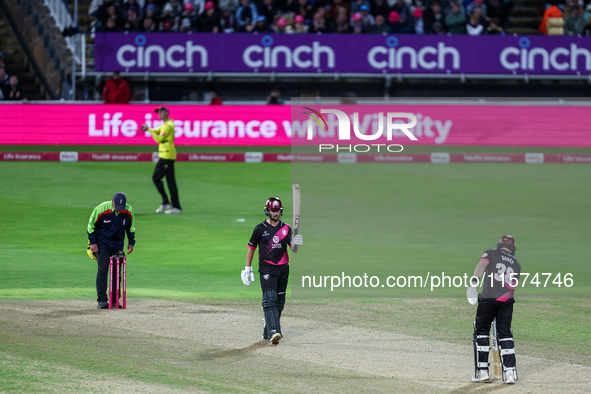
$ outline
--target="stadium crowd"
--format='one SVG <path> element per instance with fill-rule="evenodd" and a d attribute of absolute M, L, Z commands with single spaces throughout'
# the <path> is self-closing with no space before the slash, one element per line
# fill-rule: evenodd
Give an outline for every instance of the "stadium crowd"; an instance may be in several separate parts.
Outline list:
<path fill-rule="evenodd" d="M 553 0 L 546 4 L 546 8 L 543 19 L 540 25 L 540 30 L 542 34 L 549 35 L 591 35 L 591 5 L 588 0 Z"/>
<path fill-rule="evenodd" d="M 217 0 L 213 1 L 201 0 L 93 0 L 89 10 L 90 15 L 96 18 L 96 32 L 151 32 L 268 33 L 366 33 L 381 34 L 385 33 L 400 34 L 503 34 L 512 6 L 512 0 Z"/>
<path fill-rule="evenodd" d="M 10 75 L 7 67 L 5 63 L 3 54 L 0 51 L 0 101 L 8 100 L 11 101 L 21 101 L 26 100 L 19 84 L 18 77 L 15 75 Z"/>

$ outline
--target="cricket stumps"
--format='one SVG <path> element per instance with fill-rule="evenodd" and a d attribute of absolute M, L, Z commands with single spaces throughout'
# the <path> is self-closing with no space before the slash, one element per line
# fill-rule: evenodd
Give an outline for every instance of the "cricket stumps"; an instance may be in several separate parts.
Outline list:
<path fill-rule="evenodd" d="M 110 257 L 109 268 L 109 309 L 113 309 L 113 303 L 115 303 L 115 309 L 119 309 L 119 302 L 120 294 L 122 297 L 122 308 L 126 310 L 126 257 L 121 255 L 114 255 Z M 112 296 L 115 290 L 115 297 Z M 115 269 L 113 266 L 115 262 Z M 115 286 L 113 283 L 115 280 Z M 115 272 L 116 276 L 114 277 Z"/>

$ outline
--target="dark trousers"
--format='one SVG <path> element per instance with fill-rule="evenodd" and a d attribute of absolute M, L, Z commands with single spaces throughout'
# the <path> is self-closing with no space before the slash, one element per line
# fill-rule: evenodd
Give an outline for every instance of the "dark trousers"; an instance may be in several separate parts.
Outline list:
<path fill-rule="evenodd" d="M 511 325 L 512 321 L 513 307 L 515 300 L 512 298 L 505 302 L 497 301 L 491 298 L 479 298 L 475 325 L 476 335 L 489 335 L 492 322 L 496 317 L 497 334 L 500 342 L 501 348 L 514 348 L 514 341 L 502 341 L 503 339 L 512 338 Z M 508 354 L 503 357 L 503 362 L 506 367 L 514 367 L 516 363 L 515 358 L 515 354 Z"/>
<path fill-rule="evenodd" d="M 270 289 L 275 290 L 279 294 L 285 294 L 287 288 L 289 276 L 289 264 L 281 265 L 260 264 L 259 267 L 260 280 L 262 291 L 265 292 L 265 290 Z"/>
<path fill-rule="evenodd" d="M 97 300 L 99 302 L 108 302 L 108 296 L 107 292 L 108 288 L 108 275 L 110 263 L 110 256 L 118 254 L 118 251 L 116 250 L 105 249 L 99 248 L 97 255 L 98 272 L 96 278 Z M 121 283 L 122 274 L 120 266 L 119 279 L 119 283 Z M 116 261 L 114 261 L 113 266 L 113 271 L 116 272 Z M 122 259 L 120 259 L 120 263 L 122 263 Z M 115 286 L 115 283 L 112 284 Z"/>
<path fill-rule="evenodd" d="M 279 265 L 259 264 L 260 281 L 263 294 L 262 304 L 265 317 L 265 326 L 263 332 L 263 337 L 268 340 L 272 330 L 281 333 L 280 318 L 285 305 L 286 292 L 289 276 L 289 265 Z"/>
<path fill-rule="evenodd" d="M 169 160 L 160 158 L 157 163 L 154 171 L 152 179 L 158 191 L 162 197 L 162 204 L 169 204 L 171 201 L 174 208 L 181 209 L 175 177 L 174 166 L 174 160 Z M 167 184 L 170 194 L 170 202 L 165 190 L 162 179 L 166 177 Z"/>

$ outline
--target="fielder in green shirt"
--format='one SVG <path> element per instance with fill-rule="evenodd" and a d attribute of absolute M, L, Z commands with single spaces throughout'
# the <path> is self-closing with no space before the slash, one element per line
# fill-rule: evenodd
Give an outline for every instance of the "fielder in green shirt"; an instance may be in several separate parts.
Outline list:
<path fill-rule="evenodd" d="M 169 110 L 163 106 L 155 110 L 159 117 L 164 123 L 159 128 L 155 129 L 150 128 L 145 124 L 140 127 L 144 131 L 149 131 L 152 135 L 153 139 L 159 144 L 159 159 L 155 168 L 152 179 L 158 191 L 162 197 L 162 204 L 156 209 L 156 213 L 175 214 L 179 214 L 182 212 L 175 178 L 174 165 L 177 154 L 174 145 L 174 137 L 175 133 L 174 120 L 169 118 Z M 164 187 L 162 178 L 166 177 L 167 184 L 170 194 L 170 201 Z"/>

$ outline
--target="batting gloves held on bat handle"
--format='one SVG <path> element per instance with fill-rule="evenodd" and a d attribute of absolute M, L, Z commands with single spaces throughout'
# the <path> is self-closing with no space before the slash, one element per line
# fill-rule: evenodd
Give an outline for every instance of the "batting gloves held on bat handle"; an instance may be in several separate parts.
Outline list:
<path fill-rule="evenodd" d="M 301 234 L 297 234 L 299 235 L 295 235 L 292 240 L 292 245 L 295 246 L 303 246 L 303 238 Z"/>
<path fill-rule="evenodd" d="M 252 270 L 252 266 L 245 266 L 245 270 L 241 270 L 241 277 L 244 284 L 245 285 L 250 285 L 250 282 L 254 282 L 255 278 L 254 279 L 254 274 Z"/>

